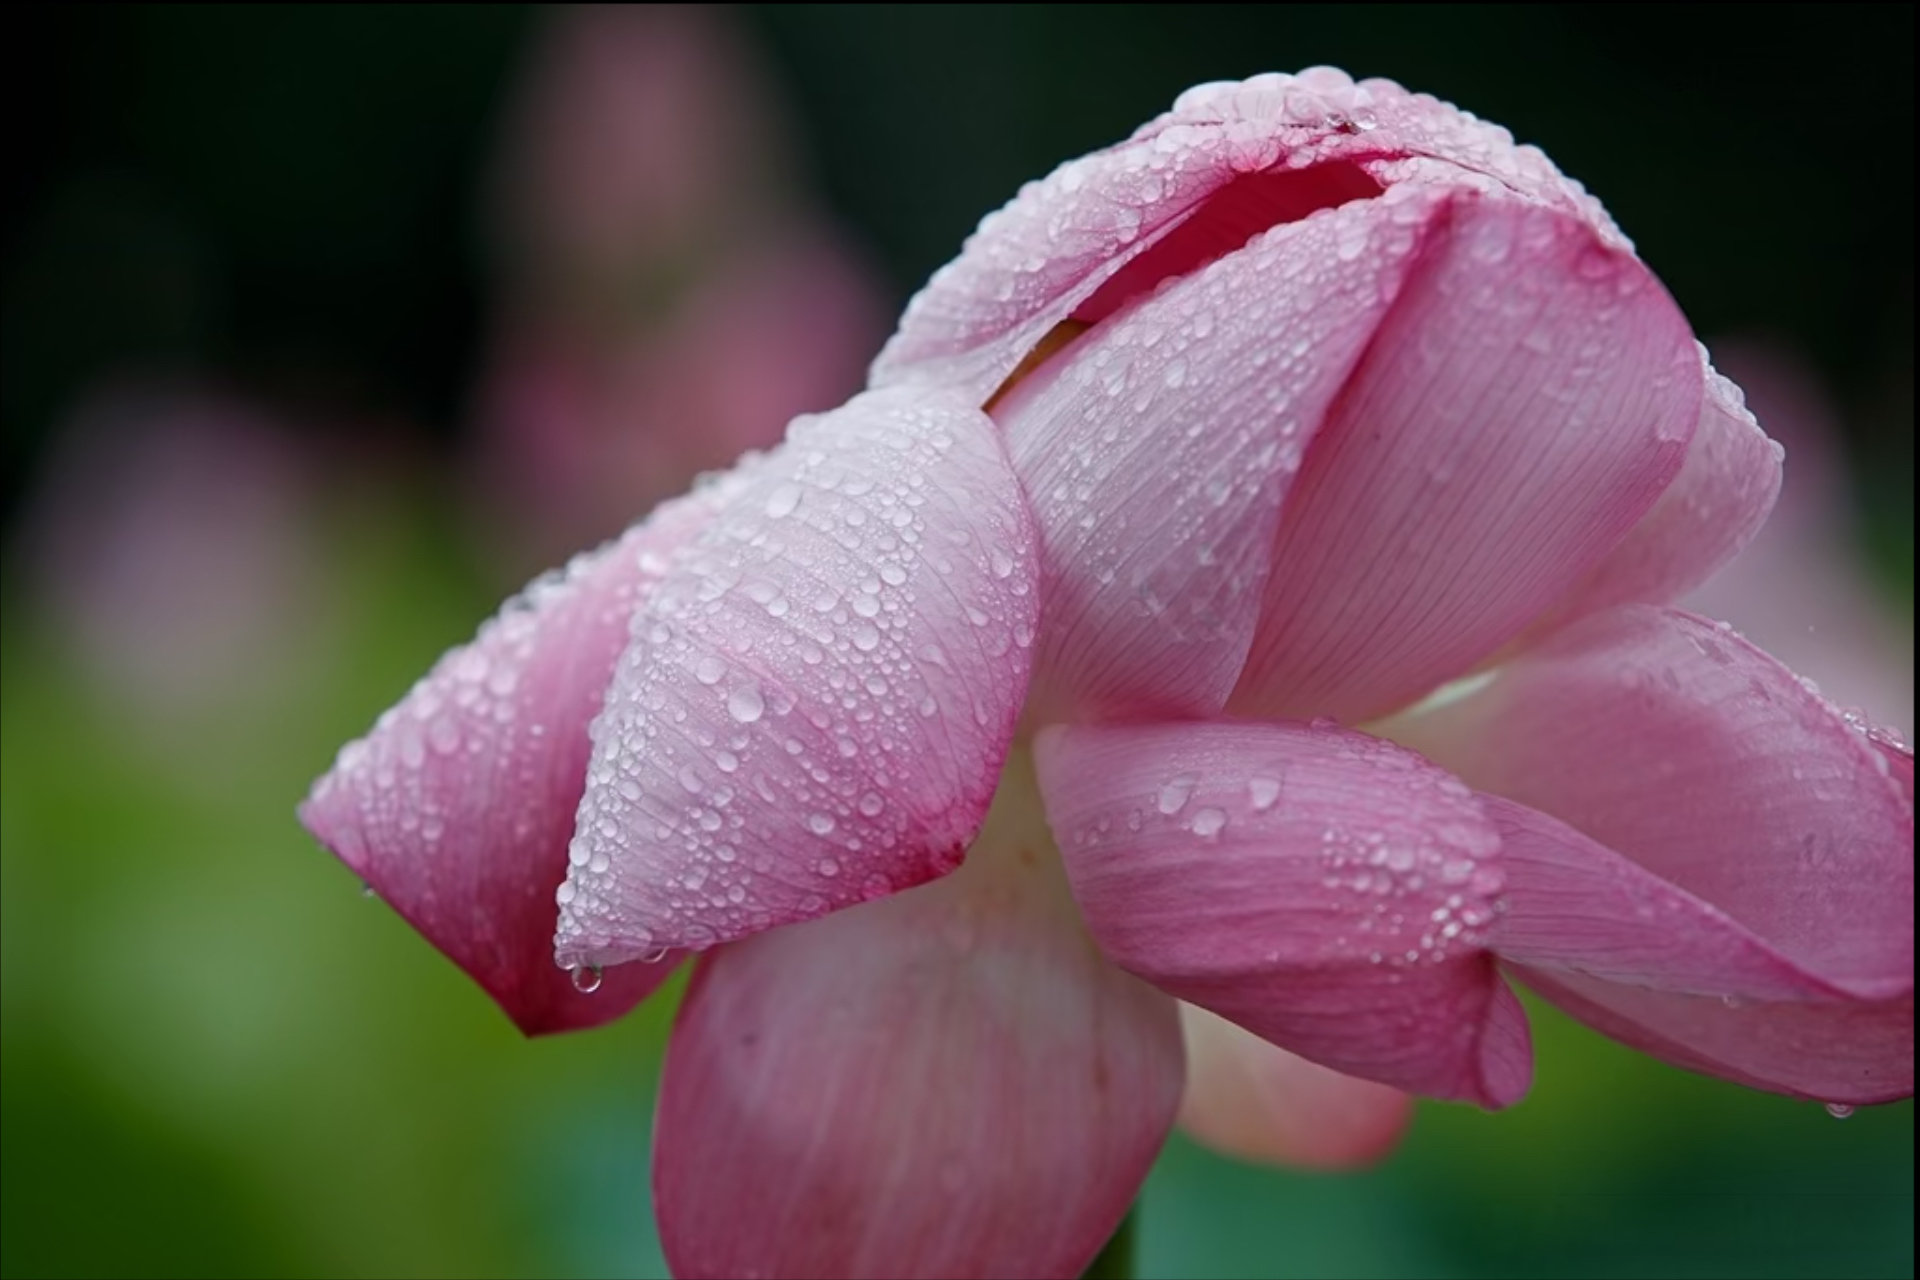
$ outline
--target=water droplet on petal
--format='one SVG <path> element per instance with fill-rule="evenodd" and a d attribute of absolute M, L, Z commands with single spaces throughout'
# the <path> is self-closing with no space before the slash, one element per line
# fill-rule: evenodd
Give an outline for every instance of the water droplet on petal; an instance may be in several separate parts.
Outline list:
<path fill-rule="evenodd" d="M 765 703 L 759 685 L 752 683 L 737 686 L 729 693 L 727 702 L 728 712 L 733 719 L 741 723 L 752 723 L 758 721 L 764 713 Z"/>
<path fill-rule="evenodd" d="M 1281 782 L 1276 779 L 1264 777 L 1253 777 L 1248 780 L 1248 788 L 1252 807 L 1257 812 L 1266 812 L 1277 802 L 1282 788 Z"/>
<path fill-rule="evenodd" d="M 802 490 L 796 485 L 790 483 L 781 485 L 769 496 L 765 509 L 768 516 L 772 518 L 783 518 L 793 513 L 797 509 L 802 497 Z"/>
<path fill-rule="evenodd" d="M 1840 1103 L 1827 1103 L 1824 1108 L 1830 1116 L 1837 1120 L 1843 1120 L 1852 1116 L 1856 1110 L 1853 1105 Z"/>
<path fill-rule="evenodd" d="M 1204 838 L 1211 838 L 1216 836 L 1226 827 L 1228 820 L 1226 813 L 1221 809 L 1209 807 L 1196 812 L 1191 822 L 1191 829 L 1197 835 Z"/>
<path fill-rule="evenodd" d="M 571 983 L 575 990 L 583 994 L 590 994 L 598 990 L 602 982 L 602 970 L 597 965 L 574 966 L 570 971 Z"/>
<path fill-rule="evenodd" d="M 1198 779 L 1194 774 L 1181 774 L 1164 784 L 1158 793 L 1158 810 L 1164 815 L 1172 815 L 1184 808 Z"/>

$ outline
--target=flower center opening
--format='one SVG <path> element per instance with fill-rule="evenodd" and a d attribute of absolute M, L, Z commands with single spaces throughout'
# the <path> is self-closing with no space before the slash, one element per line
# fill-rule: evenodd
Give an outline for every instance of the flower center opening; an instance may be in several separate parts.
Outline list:
<path fill-rule="evenodd" d="M 1046 333 L 983 406 L 989 412 L 1022 381 L 1086 331 L 1171 278 L 1189 275 L 1245 246 L 1258 235 L 1278 225 L 1299 221 L 1315 212 L 1382 195 L 1386 189 L 1354 160 L 1341 160 L 1295 170 L 1271 170 L 1240 175 L 1212 193 L 1119 270 L 1063 320 Z"/>

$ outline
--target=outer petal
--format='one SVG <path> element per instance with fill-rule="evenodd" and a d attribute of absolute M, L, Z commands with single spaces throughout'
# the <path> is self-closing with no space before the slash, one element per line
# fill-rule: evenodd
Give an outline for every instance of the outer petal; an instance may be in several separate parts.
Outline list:
<path fill-rule="evenodd" d="M 1731 918 L 1807 971 L 1859 994 L 1891 996 L 1911 989 L 1913 957 L 1913 838 L 1910 767 L 1773 660 L 1725 628 L 1675 611 L 1631 605 L 1592 616 L 1511 662 L 1480 692 L 1387 726 L 1394 738 L 1424 750 L 1477 787 L 1552 815 Z"/>
<path fill-rule="evenodd" d="M 962 870 L 936 884 L 819 921 L 766 933 L 703 959 L 670 1045 L 659 1105 L 654 1177 L 662 1240 L 677 1277 L 1076 1277 L 1123 1217 L 1173 1119 L 1181 1084 L 1181 1046 L 1173 1002 L 1109 965 L 1083 933 L 1026 777 L 1006 789 Z"/>
<path fill-rule="evenodd" d="M 1494 653 L 1603 559 L 1649 509 L 1682 466 L 1699 412 L 1703 374 L 1685 319 L 1642 263 L 1575 219 L 1503 198 L 1464 197 L 1394 305 L 1309 453 L 1283 516 L 1259 635 L 1231 707 L 1247 714 L 1363 720 L 1414 700 Z"/>
<path fill-rule="evenodd" d="M 1031 521 L 990 419 L 963 403 L 924 392 L 865 394 L 830 415 L 796 421 L 787 442 L 707 529 L 639 613 L 594 734 L 594 752 L 561 902 L 556 952 L 563 965 L 599 965 L 646 957 L 661 947 L 701 948 L 916 885 L 953 869 L 986 812 L 1026 689 L 1036 601 Z"/>
<path fill-rule="evenodd" d="M 1623 603 L 1670 603 L 1705 581 L 1750 543 L 1770 513 L 1781 488 L 1783 449 L 1766 435 L 1746 406 L 1739 387 L 1713 370 L 1703 347 L 1700 351 L 1705 391 L 1693 440 L 1680 473 L 1633 530 L 1533 629 L 1539 633 L 1597 611 Z"/>
<path fill-rule="evenodd" d="M 1718 909 L 1548 815 L 1497 796 L 1485 796 L 1482 803 L 1500 832 L 1509 906 L 1492 929 L 1491 944 L 1504 960 L 1534 969 L 1561 970 L 1630 985 L 1740 1000 L 1836 1000 L 1855 994 L 1821 978 Z"/>
<path fill-rule="evenodd" d="M 655 588 L 675 552 L 699 529 L 739 480 L 735 478 L 664 506 L 621 539 L 534 583 L 481 629 L 474 642 L 449 652 L 364 739 L 348 744 L 299 810 L 304 824 L 424 935 L 479 982 L 528 1035 L 592 1025 L 620 1015 L 659 984 L 672 965 L 637 966 L 612 977 L 591 997 L 576 991 L 552 961 L 553 895 L 565 876 L 575 811 L 587 777 L 589 721 L 597 714 L 636 605 Z"/>
<path fill-rule="evenodd" d="M 1101 946 L 1119 965 L 1324 1066 L 1409 1091 L 1501 1107 L 1525 1092 L 1532 1066 L 1524 1015 L 1481 944 L 1501 889 L 1497 836 L 1468 789 L 1408 751 L 1334 726 L 1220 723 L 1157 727 L 1048 729 L 1037 742 L 1042 789 L 1076 895 Z"/>
<path fill-rule="evenodd" d="M 1491 795 L 1482 800 L 1501 832 L 1503 861 L 1508 873 L 1508 909 L 1495 924 L 1491 942 L 1518 977 L 1596 1028 L 1670 1062 L 1771 1090 L 1845 1103 L 1883 1102 L 1912 1093 L 1912 999 L 1896 978 L 1890 999 L 1878 1000 L 1828 983 L 1714 908 L 1550 817 Z"/>
<path fill-rule="evenodd" d="M 1187 1053 L 1187 1088 L 1179 1118 L 1180 1126 L 1198 1140 L 1226 1154 L 1252 1160 L 1317 1169 L 1340 1169 L 1370 1164 L 1384 1157 L 1397 1143 L 1412 1117 L 1413 1098 L 1401 1091 L 1340 1074 L 1281 1050 L 1230 1022 L 1189 1004 L 1180 1008 Z"/>
<path fill-rule="evenodd" d="M 874 384 L 942 385 L 981 404 L 1056 325 L 1072 316 L 1098 321 L 1110 307 L 1092 300 L 1117 275 L 1169 245 L 1199 208 L 1239 179 L 1320 169 L 1357 168 L 1382 187 L 1406 183 L 1505 191 L 1588 222 L 1612 243 L 1625 243 L 1597 204 L 1532 147 L 1516 147 L 1507 131 L 1382 79 L 1354 83 L 1335 69 L 1317 68 L 1297 76 L 1261 75 L 1239 84 L 1208 84 L 1187 91 L 1169 111 L 1118 145 L 1064 165 L 983 221 L 956 261 L 939 271 L 909 306 L 899 331 L 874 365 Z M 1143 275 L 1137 270 L 1120 292 L 1130 296 L 1245 241 L 1250 231 L 1285 219 L 1274 216 L 1232 239 L 1223 229 L 1178 243 Z"/>
<path fill-rule="evenodd" d="M 1616 984 L 1571 972 L 1519 969 L 1517 976 L 1568 1012 L 1607 1035 L 1675 1065 L 1770 1091 L 1846 1105 L 1883 1103 L 1911 1096 L 1914 1091 L 1914 1015 L 1912 994 L 1883 1000 L 1830 1003 L 1747 1002 L 1738 998 L 1679 994 Z"/>
<path fill-rule="evenodd" d="M 1036 662 L 1036 705 L 1055 719 L 1216 713 L 1231 690 L 1251 645 L 1281 509 L 1303 454 L 1425 244 L 1425 231 L 1449 219 L 1447 193 L 1413 188 L 1402 198 L 1365 200 L 1275 228 L 1249 248 L 1165 289 L 1084 336 L 995 407 L 1040 527 L 1044 610 Z"/>

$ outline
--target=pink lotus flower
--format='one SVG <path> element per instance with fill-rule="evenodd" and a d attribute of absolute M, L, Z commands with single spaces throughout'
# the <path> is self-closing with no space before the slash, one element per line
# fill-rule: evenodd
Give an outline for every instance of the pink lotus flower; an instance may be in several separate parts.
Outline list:
<path fill-rule="evenodd" d="M 677 1275 L 1076 1275 L 1124 1214 L 1182 1100 L 1182 1000 L 1374 1091 L 1344 1146 L 1374 1144 L 1398 1090 L 1503 1107 L 1528 1087 L 1527 1022 L 1501 967 L 1608 1033 L 1679 1064 L 1792 1095 L 1863 1104 L 1912 1092 L 1912 754 L 1836 711 L 1739 636 L 1662 606 L 1732 556 L 1760 524 L 1778 486 L 1778 453 L 1703 359 L 1680 312 L 1592 198 L 1503 131 L 1394 85 L 1324 70 L 1197 88 L 1123 144 L 1064 166 L 990 219 L 913 303 L 862 395 L 532 588 L 445 660 L 318 784 L 302 815 L 321 838 L 534 1033 L 615 1017 L 700 951 L 662 1079 L 654 1170 L 662 1240 Z"/>

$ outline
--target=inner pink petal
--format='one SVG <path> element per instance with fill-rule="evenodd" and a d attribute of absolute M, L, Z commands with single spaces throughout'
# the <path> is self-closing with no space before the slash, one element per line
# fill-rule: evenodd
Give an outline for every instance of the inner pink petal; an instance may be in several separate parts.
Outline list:
<path fill-rule="evenodd" d="M 1186 275 L 1242 247 L 1260 233 L 1277 225 L 1299 221 L 1312 213 L 1383 194 L 1383 186 L 1354 161 L 1341 160 L 1303 169 L 1242 174 L 1208 196 L 1202 204 L 1142 253 L 1132 259 L 1071 313 L 1071 320 L 1090 325 L 1107 318 L 1135 297 L 1149 292 L 1169 278 Z"/>

